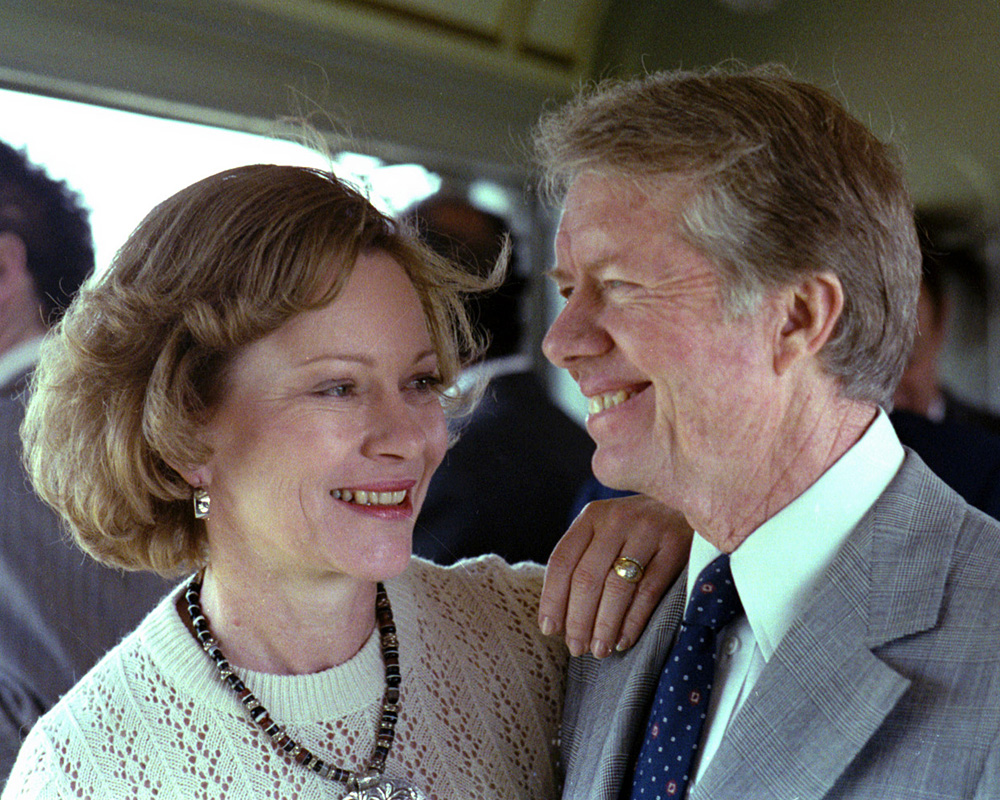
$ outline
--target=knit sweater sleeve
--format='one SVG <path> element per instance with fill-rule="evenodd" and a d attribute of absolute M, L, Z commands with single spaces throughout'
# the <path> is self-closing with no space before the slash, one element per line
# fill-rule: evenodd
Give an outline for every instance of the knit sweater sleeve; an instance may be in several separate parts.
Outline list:
<path fill-rule="evenodd" d="M 36 799 L 41 800 L 61 800 L 75 797 L 62 779 L 62 774 L 49 732 L 38 725 L 27 736 L 19 752 L 22 757 L 17 760 L 7 782 L 7 788 L 2 795 L 2 800 Z"/>
<path fill-rule="evenodd" d="M 401 641 L 401 659 L 410 654 L 413 686 L 407 706 L 410 735 L 420 740 L 450 784 L 437 787 L 439 798 L 558 798 L 560 779 L 557 735 L 562 706 L 565 667 L 568 656 L 560 641 L 542 636 L 537 627 L 537 607 L 544 569 L 532 563 L 512 567 L 492 555 L 443 568 L 415 559 L 406 577 L 415 587 L 413 617 L 420 634 L 418 640 Z M 408 745 L 400 742 L 399 758 L 409 759 Z"/>
<path fill-rule="evenodd" d="M 543 570 L 536 565 L 511 567 L 493 556 L 445 568 L 415 559 L 404 575 L 387 583 L 400 641 L 402 708 L 385 771 L 388 778 L 414 784 L 432 800 L 548 800 L 559 796 L 558 732 L 566 654 L 560 642 L 542 636 L 534 623 Z M 337 800 L 347 793 L 345 785 L 328 781 L 284 756 L 254 724 L 180 620 L 172 604 L 176 591 L 34 726 L 23 747 L 1 800 L 64 798 L 162 800 L 313 797 Z M 385 681 L 377 632 L 350 661 L 317 674 L 285 676 L 237 671 L 272 714 L 298 741 L 334 765 L 361 769 L 375 747 Z"/>

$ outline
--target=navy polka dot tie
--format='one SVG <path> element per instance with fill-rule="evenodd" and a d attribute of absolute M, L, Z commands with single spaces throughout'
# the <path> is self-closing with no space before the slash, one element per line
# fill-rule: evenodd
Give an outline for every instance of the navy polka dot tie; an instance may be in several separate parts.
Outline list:
<path fill-rule="evenodd" d="M 683 798 L 691 777 L 714 678 L 717 632 L 742 613 L 742 607 L 731 573 L 728 555 L 722 555 L 706 567 L 698 577 L 688 601 L 676 641 L 662 672 L 652 705 L 645 739 L 636 762 L 631 799 Z"/>

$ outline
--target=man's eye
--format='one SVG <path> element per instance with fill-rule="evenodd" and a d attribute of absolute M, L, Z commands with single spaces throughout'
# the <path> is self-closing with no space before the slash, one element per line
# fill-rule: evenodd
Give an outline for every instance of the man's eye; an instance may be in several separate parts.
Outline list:
<path fill-rule="evenodd" d="M 354 384 L 349 382 L 338 382 L 325 385 L 318 390 L 318 393 L 327 396 L 340 398 L 351 396 L 355 390 Z"/>

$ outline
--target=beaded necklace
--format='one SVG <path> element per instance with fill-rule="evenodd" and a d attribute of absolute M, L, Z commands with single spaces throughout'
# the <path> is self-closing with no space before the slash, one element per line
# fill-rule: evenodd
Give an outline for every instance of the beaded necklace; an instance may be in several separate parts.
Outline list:
<path fill-rule="evenodd" d="M 196 639 L 213 661 L 221 678 L 235 693 L 252 720 L 271 740 L 281 754 L 326 779 L 344 784 L 350 791 L 344 800 L 425 800 L 425 796 L 414 788 L 383 777 L 385 763 L 393 742 L 400 709 L 400 691 L 401 677 L 398 655 L 398 641 L 389 599 L 383 584 L 377 583 L 375 611 L 385 672 L 386 689 L 383 696 L 382 711 L 375 747 L 364 772 L 358 773 L 329 764 L 292 739 L 282 726 L 274 721 L 267 710 L 234 671 L 212 634 L 200 603 L 203 572 L 192 577 L 185 590 L 185 600 Z"/>

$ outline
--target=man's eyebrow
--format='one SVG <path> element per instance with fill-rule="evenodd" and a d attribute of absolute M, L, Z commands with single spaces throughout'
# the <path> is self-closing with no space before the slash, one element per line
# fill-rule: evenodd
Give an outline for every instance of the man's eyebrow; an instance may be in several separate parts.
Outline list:
<path fill-rule="evenodd" d="M 616 266 L 616 259 L 611 256 L 604 256 L 596 259 L 585 267 L 583 273 L 596 276 L 602 275 Z M 545 272 L 545 276 L 557 283 L 562 282 L 571 282 L 575 279 L 572 273 L 559 267 L 555 267 Z"/>

